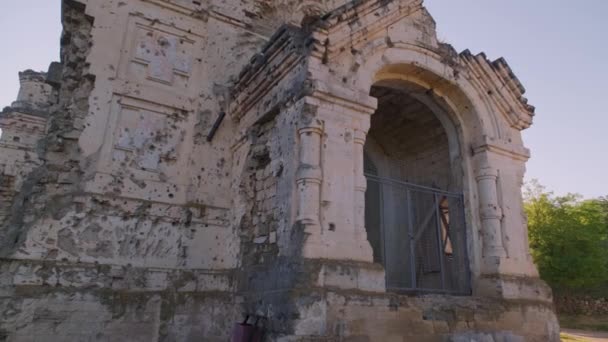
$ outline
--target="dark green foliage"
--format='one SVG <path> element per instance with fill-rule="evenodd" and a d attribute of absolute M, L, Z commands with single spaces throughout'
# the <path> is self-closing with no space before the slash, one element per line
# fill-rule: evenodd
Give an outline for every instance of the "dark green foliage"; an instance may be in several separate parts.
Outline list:
<path fill-rule="evenodd" d="M 608 284 L 608 199 L 604 198 L 584 200 L 578 195 L 555 196 L 534 181 L 528 186 L 525 196 L 525 209 L 528 216 L 529 237 L 531 252 L 538 267 L 542 278 L 558 291 L 574 291 L 601 287 L 604 284 Z"/>

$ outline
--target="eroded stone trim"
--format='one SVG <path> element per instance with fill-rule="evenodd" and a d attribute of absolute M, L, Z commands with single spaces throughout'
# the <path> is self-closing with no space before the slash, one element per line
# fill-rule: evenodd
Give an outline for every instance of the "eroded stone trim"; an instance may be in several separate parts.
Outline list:
<path fill-rule="evenodd" d="M 531 126 L 535 108 L 527 103 L 527 99 L 522 95 L 526 92 L 514 75 L 504 59 L 500 59 L 494 62 L 490 63 L 482 52 L 474 57 L 467 49 L 459 55 L 461 63 L 465 66 L 472 77 L 471 82 L 476 85 L 477 90 L 483 96 L 490 99 L 493 104 L 498 108 L 505 119 L 515 129 L 522 130 Z M 503 87 L 498 88 L 499 85 Z"/>
<path fill-rule="evenodd" d="M 477 154 L 486 152 L 490 152 L 511 158 L 517 160 L 525 162 L 530 158 L 530 151 L 526 148 L 522 147 L 520 148 L 497 142 L 491 142 L 487 141 L 483 143 L 483 144 L 473 148 L 474 153 Z"/>
<path fill-rule="evenodd" d="M 369 115 L 375 112 L 377 105 L 377 100 L 369 95 L 343 88 L 338 87 L 334 85 L 329 86 L 323 82 L 317 80 L 313 82 L 314 86 L 310 95 L 315 99 L 347 109 Z"/>
<path fill-rule="evenodd" d="M 367 1 L 363 3 L 349 6 L 345 6 L 341 9 L 336 11 L 332 16 L 320 23 L 315 31 L 316 35 L 316 45 L 315 50 L 320 51 L 327 49 L 326 58 L 334 57 L 340 53 L 349 46 L 353 48 L 366 41 L 372 36 L 385 29 L 396 22 L 422 9 L 422 1 L 416 0 L 405 4 L 401 1 Z M 326 39 L 330 41 L 331 45 L 325 46 Z"/>
<path fill-rule="evenodd" d="M 208 22 L 209 18 L 234 26 L 246 31 L 248 33 L 256 36 L 265 40 L 269 40 L 269 37 L 249 29 L 252 26 L 230 15 L 214 9 L 204 8 L 200 5 L 195 5 L 193 0 L 190 5 L 181 4 L 177 4 L 173 1 L 163 0 L 142 0 L 151 3 L 174 12 L 186 15 L 204 22 Z"/>
<path fill-rule="evenodd" d="M 0 270 L 2 270 L 2 286 L 46 286 L 79 289 L 103 289 L 141 291 L 149 292 L 171 290 L 183 292 L 234 291 L 234 270 L 183 269 L 141 267 L 50 261 L 37 261 L 10 259 L 0 259 Z"/>

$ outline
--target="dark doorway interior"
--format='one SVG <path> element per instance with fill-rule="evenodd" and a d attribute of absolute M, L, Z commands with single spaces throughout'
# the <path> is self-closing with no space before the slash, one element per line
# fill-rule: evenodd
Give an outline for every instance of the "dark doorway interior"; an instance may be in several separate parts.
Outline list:
<path fill-rule="evenodd" d="M 371 119 L 371 126 L 365 147 L 364 168 L 368 182 L 366 194 L 366 229 L 374 254 L 374 261 L 383 264 L 386 270 L 387 286 L 391 290 L 469 293 L 463 201 L 460 177 L 454 172 L 453 157 L 450 153 L 450 141 L 444 126 L 431 109 L 418 99 L 424 95 L 393 87 L 375 86 L 370 94 L 378 98 L 378 109 Z"/>

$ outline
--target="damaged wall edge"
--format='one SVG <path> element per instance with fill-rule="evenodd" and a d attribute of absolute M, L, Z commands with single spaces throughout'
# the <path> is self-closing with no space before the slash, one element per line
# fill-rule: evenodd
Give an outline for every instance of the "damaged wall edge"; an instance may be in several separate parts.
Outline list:
<path fill-rule="evenodd" d="M 60 85 L 55 87 L 58 102 L 48 107 L 48 130 L 36 147 L 36 152 L 42 164 L 25 177 L 22 188 L 18 190 L 13 205 L 7 231 L 0 250 L 3 256 L 10 256 L 23 243 L 27 233 L 28 222 L 34 222 L 38 216 L 56 215 L 58 210 L 71 204 L 71 196 L 82 191 L 72 186 L 64 185 L 57 187 L 55 185 L 61 174 L 80 177 L 80 160 L 74 159 L 78 154 L 77 140 L 81 130 L 73 126 L 78 117 L 82 118 L 88 114 L 88 105 L 89 95 L 95 81 L 95 76 L 86 74 L 86 59 L 90 51 L 93 18 L 85 14 L 85 5 L 75 1 L 63 1 L 62 18 L 64 29 L 61 40 L 62 72 Z M 54 81 L 57 85 L 57 67 L 54 63 Z M 78 179 L 73 179 L 73 184 L 78 184 Z"/>

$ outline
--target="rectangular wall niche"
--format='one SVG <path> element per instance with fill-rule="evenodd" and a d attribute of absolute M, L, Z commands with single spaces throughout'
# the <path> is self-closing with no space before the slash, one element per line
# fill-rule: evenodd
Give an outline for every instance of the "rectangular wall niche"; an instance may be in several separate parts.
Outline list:
<path fill-rule="evenodd" d="M 119 106 L 119 112 L 115 131 L 114 148 L 112 155 L 112 162 L 118 166 L 126 166 L 135 170 L 157 173 L 162 171 L 166 172 L 177 162 L 178 154 L 185 131 L 180 125 L 179 112 L 166 107 L 161 107 L 154 104 L 147 104 L 143 101 L 126 98 L 122 98 Z M 160 112 L 163 108 L 167 112 Z"/>

